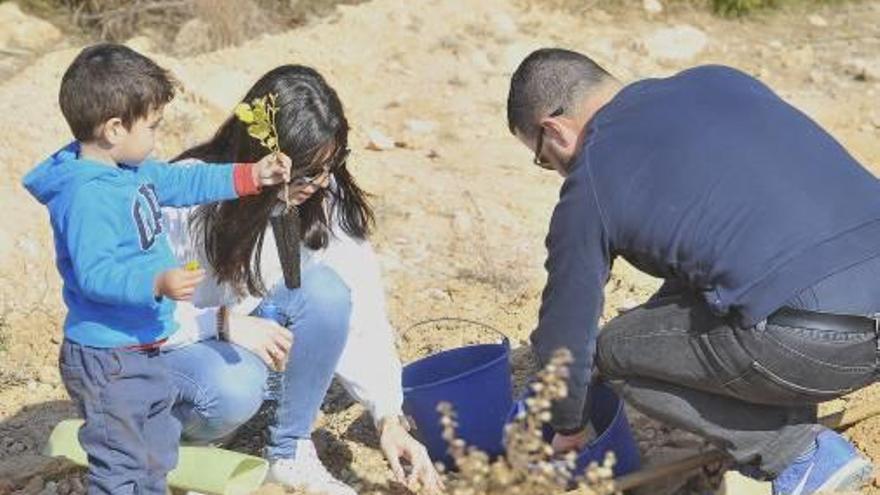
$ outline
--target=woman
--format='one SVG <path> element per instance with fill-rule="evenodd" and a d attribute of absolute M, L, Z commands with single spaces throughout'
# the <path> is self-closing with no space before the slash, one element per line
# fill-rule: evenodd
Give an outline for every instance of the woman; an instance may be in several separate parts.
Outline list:
<path fill-rule="evenodd" d="M 396 478 L 403 483 L 416 481 L 435 491 L 442 487 L 423 446 L 410 436 L 401 414 L 401 368 L 394 344 L 394 334 L 387 317 L 377 258 L 367 239 L 374 218 L 367 200 L 346 167 L 348 127 L 338 96 L 317 72 L 307 67 L 288 65 L 269 71 L 247 92 L 244 102 L 273 93 L 278 107 L 276 119 L 280 149 L 292 159 L 294 179 L 288 188 L 288 200 L 298 208 L 302 232 L 301 287 L 286 289 L 269 218 L 284 202 L 284 187 L 265 188 L 260 195 L 195 209 L 168 211 L 169 237 L 182 263 L 197 257 L 208 275 L 193 297 L 193 305 L 200 308 L 229 307 L 229 311 L 197 310 L 181 305 L 199 325 L 186 325 L 165 345 L 165 357 L 181 393 L 175 410 L 182 423 L 184 441 L 213 442 L 230 434 L 256 412 L 262 402 L 269 368 L 283 370 L 277 410 L 270 426 L 265 456 L 270 460 L 270 481 L 316 493 L 355 494 L 351 488 L 331 476 L 318 459 L 309 435 L 334 372 L 352 395 L 365 405 L 377 423 L 383 451 Z M 266 153 L 235 117 L 229 118 L 210 141 L 182 153 L 180 160 L 248 162 Z M 414 469 L 407 481 L 399 459 L 406 458 Z M 250 316 L 270 315 L 279 325 Z"/>

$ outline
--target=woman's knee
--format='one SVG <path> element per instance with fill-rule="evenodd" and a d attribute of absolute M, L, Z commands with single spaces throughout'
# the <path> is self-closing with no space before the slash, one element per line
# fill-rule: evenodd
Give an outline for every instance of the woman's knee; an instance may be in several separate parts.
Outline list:
<path fill-rule="evenodd" d="M 305 292 L 309 304 L 325 312 L 350 313 L 351 309 L 351 296 L 349 288 L 335 270 L 323 264 L 319 264 L 305 271 L 303 275 L 301 290 Z"/>
<path fill-rule="evenodd" d="M 312 318 L 319 320 L 318 326 L 326 338 L 334 335 L 344 341 L 348 333 L 350 316 L 352 311 L 351 293 L 349 288 L 341 278 L 333 269 L 323 265 L 318 265 L 306 271 L 303 275 L 301 290 L 305 293 L 306 310 L 310 313 Z"/>
<path fill-rule="evenodd" d="M 211 384 L 207 388 L 207 392 L 210 397 L 202 412 L 205 418 L 219 426 L 226 425 L 232 429 L 245 422 L 256 413 L 263 401 L 268 369 L 260 362 L 248 360 L 222 367 L 218 367 Z"/>

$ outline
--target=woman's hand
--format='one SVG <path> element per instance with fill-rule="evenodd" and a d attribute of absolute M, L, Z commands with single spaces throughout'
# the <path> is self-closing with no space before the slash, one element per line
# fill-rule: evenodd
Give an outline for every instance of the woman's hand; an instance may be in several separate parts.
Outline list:
<path fill-rule="evenodd" d="M 287 329 L 270 320 L 256 317 L 239 315 L 229 312 L 229 341 L 259 356 L 266 364 L 270 368 L 276 371 L 283 371 L 286 366 L 289 353 L 293 344 L 293 334 Z"/>
<path fill-rule="evenodd" d="M 292 163 L 290 158 L 281 152 L 266 155 L 252 167 L 253 177 L 255 183 L 261 186 L 269 186 L 289 181 L 291 176 L 291 169 Z"/>
<path fill-rule="evenodd" d="M 412 437 L 396 418 L 384 418 L 379 424 L 380 442 L 381 448 L 397 481 L 412 488 L 420 486 L 428 493 L 441 493 L 445 488 L 439 475 L 433 465 L 424 446 Z M 400 462 L 401 457 L 410 463 L 412 469 L 408 479 Z"/>

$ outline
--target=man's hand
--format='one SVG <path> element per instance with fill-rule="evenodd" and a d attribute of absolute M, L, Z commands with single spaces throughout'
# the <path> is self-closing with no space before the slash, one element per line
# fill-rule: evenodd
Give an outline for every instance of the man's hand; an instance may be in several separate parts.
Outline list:
<path fill-rule="evenodd" d="M 255 354 L 263 360 L 269 368 L 278 371 L 283 371 L 287 365 L 288 356 L 293 344 L 293 334 L 287 329 L 270 320 L 251 316 L 239 315 L 229 312 L 229 341 Z"/>
<path fill-rule="evenodd" d="M 422 488 L 425 493 L 437 494 L 442 492 L 445 488 L 441 479 L 433 465 L 424 446 L 412 437 L 404 427 L 394 418 L 386 418 L 379 422 L 380 428 L 380 446 L 389 464 L 396 480 L 412 489 Z M 412 469 L 408 478 L 405 473 L 400 461 L 401 457 L 410 463 Z"/>
<path fill-rule="evenodd" d="M 558 433 L 555 434 L 552 440 L 551 445 L 555 454 L 564 454 L 572 451 L 581 452 L 589 441 L 589 434 L 587 428 L 585 428 L 580 432 L 570 435 L 562 435 Z"/>
<path fill-rule="evenodd" d="M 279 152 L 266 155 L 252 167 L 254 182 L 262 186 L 269 186 L 289 181 L 291 172 L 292 163 L 289 157 L 283 153 Z"/>
<path fill-rule="evenodd" d="M 179 301 L 190 301 L 196 288 L 203 279 L 205 275 L 205 271 L 200 269 L 193 270 L 189 270 L 185 268 L 176 268 L 165 271 L 156 278 L 154 286 L 154 294 L 158 297 L 164 296 Z"/>

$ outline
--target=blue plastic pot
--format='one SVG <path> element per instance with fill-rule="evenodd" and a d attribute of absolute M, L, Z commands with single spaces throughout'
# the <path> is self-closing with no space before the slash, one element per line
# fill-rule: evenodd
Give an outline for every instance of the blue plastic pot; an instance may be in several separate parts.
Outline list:
<path fill-rule="evenodd" d="M 503 454 L 503 432 L 512 404 L 511 372 L 509 359 L 511 346 L 505 337 L 501 343 L 473 345 L 440 352 L 413 362 L 404 367 L 402 375 L 405 414 L 412 419 L 416 428 L 414 435 L 425 445 L 432 460 L 444 463 L 448 469 L 454 469 L 454 463 L 448 453 L 448 445 L 442 437 L 441 417 L 437 410 L 438 403 L 449 402 L 455 411 L 458 425 L 457 435 L 469 445 L 477 447 L 491 456 L 497 456 Z"/>
<path fill-rule="evenodd" d="M 590 390 L 591 397 L 590 419 L 597 436 L 577 455 L 574 475 L 582 475 L 589 464 L 595 462 L 601 465 L 608 451 L 613 451 L 617 459 L 613 469 L 616 477 L 636 471 L 640 468 L 640 453 L 625 413 L 623 401 L 606 385 L 600 383 L 592 386 Z M 520 412 L 525 410 L 524 400 L 519 400 L 514 405 L 508 417 L 511 422 Z M 548 443 L 552 440 L 553 430 L 546 424 L 543 431 L 544 438 Z"/>

